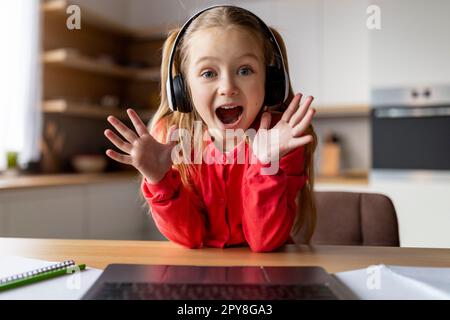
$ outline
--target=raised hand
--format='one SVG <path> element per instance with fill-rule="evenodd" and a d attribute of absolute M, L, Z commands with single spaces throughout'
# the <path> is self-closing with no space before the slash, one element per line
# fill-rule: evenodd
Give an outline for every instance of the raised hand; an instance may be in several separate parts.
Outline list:
<path fill-rule="evenodd" d="M 275 159 L 279 159 L 291 151 L 299 147 L 307 144 L 313 141 L 312 135 L 302 135 L 310 125 L 315 112 L 314 108 L 309 108 L 313 100 L 312 96 L 307 97 L 304 103 L 300 104 L 303 95 L 299 93 L 295 95 L 290 104 L 277 124 L 273 128 L 269 130 L 272 115 L 268 112 L 264 112 L 261 118 L 260 126 L 252 144 L 254 155 L 263 163 L 267 163 L 274 159 L 274 154 L 279 156 Z"/>
<path fill-rule="evenodd" d="M 119 120 L 113 116 L 109 116 L 107 120 L 125 139 L 123 139 L 109 129 L 105 130 L 104 134 L 116 147 L 126 154 L 123 154 L 110 149 L 106 151 L 107 156 L 118 162 L 131 165 L 137 169 L 149 182 L 154 184 L 160 181 L 170 168 L 172 164 L 171 151 L 177 141 L 170 141 L 165 144 L 159 143 L 149 132 L 145 125 L 133 109 L 128 109 L 127 113 L 133 124 L 136 131 L 131 130 Z M 169 138 L 174 128 L 170 128 L 168 136 Z"/>

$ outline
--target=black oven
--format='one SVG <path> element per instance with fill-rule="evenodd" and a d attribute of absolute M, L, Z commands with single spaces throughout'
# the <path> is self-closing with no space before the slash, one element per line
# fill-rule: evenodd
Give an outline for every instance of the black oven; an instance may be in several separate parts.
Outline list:
<path fill-rule="evenodd" d="M 431 170 L 450 170 L 450 86 L 428 86 L 430 87 L 376 89 L 371 92 L 372 109 L 371 114 L 372 148 L 372 169 Z"/>

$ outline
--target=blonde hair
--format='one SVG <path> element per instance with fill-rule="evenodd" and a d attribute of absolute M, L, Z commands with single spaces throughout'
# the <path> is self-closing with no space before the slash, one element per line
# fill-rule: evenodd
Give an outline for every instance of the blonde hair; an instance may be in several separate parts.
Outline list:
<path fill-rule="evenodd" d="M 216 27 L 224 28 L 230 26 L 242 27 L 256 36 L 263 42 L 264 56 L 266 65 L 273 62 L 274 50 L 271 43 L 266 39 L 257 19 L 246 11 L 236 7 L 225 6 L 211 9 L 203 13 L 192 22 L 185 32 L 177 47 L 174 58 L 174 65 L 173 74 L 183 73 L 186 67 L 188 41 L 191 34 L 201 29 Z M 150 129 L 157 139 L 165 142 L 169 127 L 174 125 L 180 129 L 185 129 L 191 133 L 191 146 L 204 148 L 205 141 L 195 141 L 193 135 L 195 121 L 203 121 L 194 108 L 191 113 L 172 112 L 169 108 L 165 85 L 167 78 L 170 53 L 180 29 L 178 28 L 170 32 L 163 46 L 161 70 L 161 99 L 160 104 L 150 124 Z M 314 231 L 316 218 L 316 212 L 313 194 L 314 177 L 313 154 L 317 144 L 317 137 L 311 124 L 305 133 L 313 136 L 313 142 L 305 145 L 305 165 L 304 169 L 308 176 L 308 180 L 304 186 L 299 192 L 296 201 L 298 210 L 292 232 L 300 234 L 301 243 L 309 243 Z M 175 166 L 179 170 L 183 184 L 197 196 L 199 196 L 196 191 L 191 178 L 196 174 L 200 174 L 199 165 L 189 164 L 187 160 Z M 270 28 L 280 47 L 285 64 L 286 70 L 288 70 L 287 56 L 284 42 L 280 34 L 275 29 Z M 275 107 L 272 111 L 284 111 L 294 96 L 293 90 L 290 85 L 287 102 Z M 189 157 L 192 155 L 183 153 L 183 157 Z M 207 125 L 203 124 L 205 130 Z M 162 131 L 158 128 L 162 126 Z"/>

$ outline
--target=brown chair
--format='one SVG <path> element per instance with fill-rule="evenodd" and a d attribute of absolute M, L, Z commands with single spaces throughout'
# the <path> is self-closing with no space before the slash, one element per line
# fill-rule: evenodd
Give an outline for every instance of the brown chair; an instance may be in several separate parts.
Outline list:
<path fill-rule="evenodd" d="M 384 195 L 380 194 L 363 193 L 341 192 L 315 192 L 317 215 L 317 221 L 315 231 L 311 240 L 311 244 L 336 245 L 390 246 L 399 246 L 399 240 L 398 223 L 395 209 L 391 199 Z"/>

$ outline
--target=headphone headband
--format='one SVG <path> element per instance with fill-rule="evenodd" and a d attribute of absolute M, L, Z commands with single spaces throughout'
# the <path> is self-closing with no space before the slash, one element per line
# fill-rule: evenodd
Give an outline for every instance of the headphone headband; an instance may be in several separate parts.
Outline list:
<path fill-rule="evenodd" d="M 281 49 L 277 41 L 270 28 L 265 24 L 263 20 L 250 11 L 240 7 L 229 5 L 214 5 L 201 10 L 189 18 L 183 25 L 178 33 L 171 50 L 167 70 L 166 92 L 169 104 L 169 108 L 174 111 L 188 112 L 180 109 L 176 102 L 174 89 L 172 69 L 173 69 L 174 58 L 178 43 L 179 43 L 189 26 L 198 16 L 205 12 L 215 8 L 222 7 L 238 8 L 246 12 L 256 18 L 262 28 L 267 34 L 270 41 L 273 45 L 275 49 L 275 61 L 279 64 L 277 68 L 281 69 L 284 76 L 284 93 L 283 102 L 287 99 L 289 92 L 289 77 L 285 65 Z"/>

